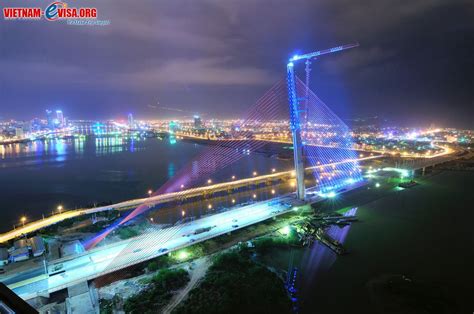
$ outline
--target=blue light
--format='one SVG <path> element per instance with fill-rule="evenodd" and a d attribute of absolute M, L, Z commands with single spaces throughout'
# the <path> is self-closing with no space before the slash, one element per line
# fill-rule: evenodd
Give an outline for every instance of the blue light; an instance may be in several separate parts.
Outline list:
<path fill-rule="evenodd" d="M 291 62 L 289 62 L 287 66 L 289 67 L 293 67 L 295 65 Z"/>
<path fill-rule="evenodd" d="M 346 180 L 345 183 L 350 184 L 354 183 L 356 181 L 352 178 L 350 178 Z"/>
<path fill-rule="evenodd" d="M 318 193 L 319 195 L 320 196 L 324 198 L 333 198 L 337 195 L 336 192 L 332 191 L 331 191 L 327 193 Z"/>
<path fill-rule="evenodd" d="M 297 55 L 295 55 L 289 60 L 294 61 L 299 60 L 299 56 Z"/>

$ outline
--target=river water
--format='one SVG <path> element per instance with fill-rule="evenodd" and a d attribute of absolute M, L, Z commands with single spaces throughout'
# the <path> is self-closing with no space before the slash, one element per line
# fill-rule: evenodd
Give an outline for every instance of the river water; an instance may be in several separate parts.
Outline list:
<path fill-rule="evenodd" d="M 23 144 L 0 145 L 0 209 L 1 213 L 0 232 L 9 230 L 20 223 L 20 217 L 25 216 L 28 221 L 41 218 L 43 214 L 50 215 L 61 204 L 66 210 L 109 201 L 116 202 L 139 197 L 145 197 L 149 189 L 155 190 L 175 176 L 178 171 L 189 163 L 201 152 L 210 147 L 182 141 L 170 141 L 166 139 L 154 138 L 111 137 L 103 138 L 87 137 L 89 138 L 54 139 Z M 230 166 L 212 175 L 213 183 L 227 181 L 233 174 L 238 178 L 251 177 L 254 170 L 261 174 L 270 173 L 272 169 L 287 170 L 291 168 L 291 161 L 280 160 L 256 154 L 244 155 Z"/>

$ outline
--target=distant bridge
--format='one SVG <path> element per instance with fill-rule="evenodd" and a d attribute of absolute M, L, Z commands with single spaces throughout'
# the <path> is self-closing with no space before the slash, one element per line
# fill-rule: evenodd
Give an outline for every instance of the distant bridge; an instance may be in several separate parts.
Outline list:
<path fill-rule="evenodd" d="M 285 181 L 294 178 L 294 171 L 279 172 L 226 182 L 182 190 L 182 191 L 163 194 L 145 198 L 134 199 L 105 206 L 91 208 L 66 211 L 46 218 L 29 223 L 8 232 L 0 234 L 0 243 L 2 243 L 21 236 L 25 234 L 31 233 L 64 220 L 80 216 L 104 211 L 115 210 L 127 210 L 145 204 L 151 208 L 159 204 L 167 203 L 175 201 L 183 201 L 198 197 L 208 197 L 215 193 L 224 192 L 233 193 L 243 187 L 250 187 L 262 184 L 272 185 L 280 181 Z M 308 167 L 304 170 L 308 173 L 312 173 L 315 169 L 335 166 L 340 164 L 366 160 L 383 157 L 381 156 L 369 156 L 367 157 L 342 161 L 333 163 Z"/>

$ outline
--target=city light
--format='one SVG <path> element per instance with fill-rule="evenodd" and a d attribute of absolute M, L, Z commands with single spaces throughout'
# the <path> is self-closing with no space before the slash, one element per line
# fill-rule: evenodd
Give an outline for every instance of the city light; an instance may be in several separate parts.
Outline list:
<path fill-rule="evenodd" d="M 275 194 L 275 190 L 273 188 L 271 191 L 271 194 Z"/>
<path fill-rule="evenodd" d="M 380 183 L 377 182 L 375 185 L 376 188 L 379 188 L 380 187 Z"/>
<path fill-rule="evenodd" d="M 186 213 L 185 210 L 182 210 L 181 213 L 182 217 L 184 217 Z"/>
<path fill-rule="evenodd" d="M 207 181 L 208 184 L 211 184 L 212 182 L 211 178 L 210 180 L 209 178 Z"/>
<path fill-rule="evenodd" d="M 153 192 L 152 190 L 148 190 L 148 192 L 147 192 L 149 196 L 151 196 Z"/>
<path fill-rule="evenodd" d="M 23 216 L 22 215 L 21 220 L 23 227 L 27 219 L 25 216 Z"/>

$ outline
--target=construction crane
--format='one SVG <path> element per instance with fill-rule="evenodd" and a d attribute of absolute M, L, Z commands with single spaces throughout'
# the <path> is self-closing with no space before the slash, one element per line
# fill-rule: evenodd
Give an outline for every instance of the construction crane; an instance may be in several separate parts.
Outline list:
<path fill-rule="evenodd" d="M 309 81 L 311 60 L 324 55 L 333 53 L 353 48 L 358 47 L 359 43 L 352 43 L 310 53 L 300 55 L 296 55 L 289 59 L 287 66 L 287 78 L 290 113 L 290 127 L 292 132 L 292 136 L 294 149 L 294 158 L 297 188 L 296 193 L 298 199 L 305 200 L 304 167 L 302 156 L 303 154 L 303 146 L 301 138 L 301 132 L 300 113 L 305 113 L 304 121 L 306 121 L 308 113 L 309 93 Z M 298 98 L 296 87 L 296 79 L 294 69 L 295 63 L 301 60 L 305 60 L 306 82 L 306 97 L 302 98 Z M 300 100 L 305 100 L 305 108 L 301 108 L 300 104 Z"/>

